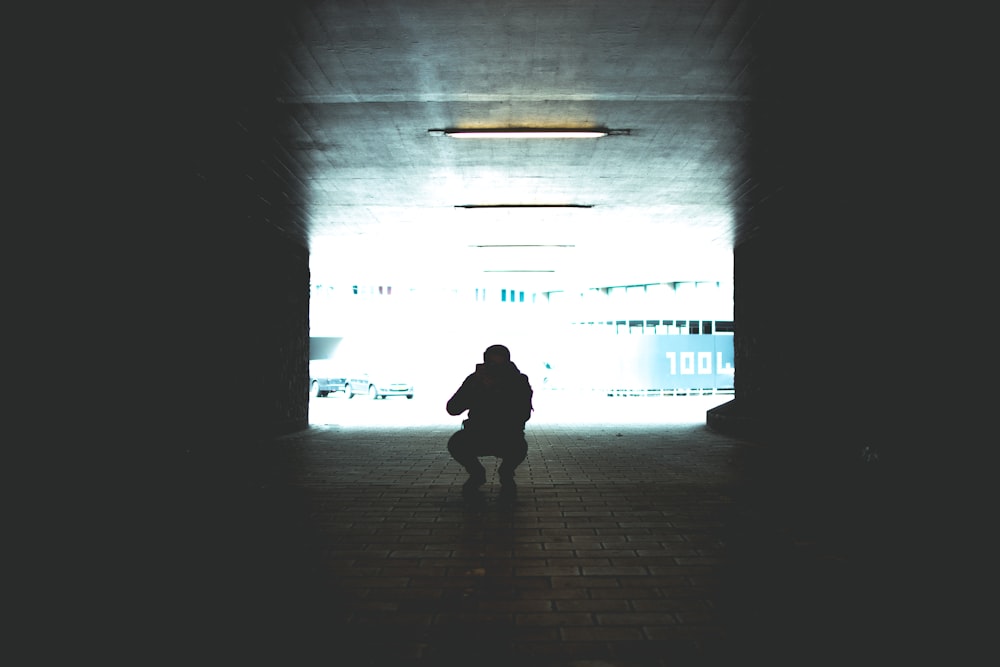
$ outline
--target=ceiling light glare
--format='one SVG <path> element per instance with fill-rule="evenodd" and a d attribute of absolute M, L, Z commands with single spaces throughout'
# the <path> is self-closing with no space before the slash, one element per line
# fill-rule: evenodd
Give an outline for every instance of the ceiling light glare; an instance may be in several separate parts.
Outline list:
<path fill-rule="evenodd" d="M 513 209 L 536 208 L 581 208 L 586 209 L 593 208 L 593 205 L 587 204 L 567 204 L 474 204 L 455 205 L 455 208 L 470 209 Z"/>
<path fill-rule="evenodd" d="M 464 139 L 558 139 L 581 138 L 599 138 L 609 135 L 607 130 L 566 130 L 524 129 L 484 129 L 482 130 L 447 130 L 443 133 L 450 137 Z"/>

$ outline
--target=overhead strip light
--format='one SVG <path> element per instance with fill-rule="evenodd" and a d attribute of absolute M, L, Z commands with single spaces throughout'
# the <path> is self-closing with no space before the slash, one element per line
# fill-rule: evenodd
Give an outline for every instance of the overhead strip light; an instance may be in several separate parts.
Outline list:
<path fill-rule="evenodd" d="M 454 138 L 469 139 L 534 139 L 538 138 L 553 139 L 582 138 L 598 138 L 606 136 L 608 132 L 600 131 L 547 130 L 458 130 L 454 131 L 446 131 L 446 135 Z"/>
<path fill-rule="evenodd" d="M 604 128 L 577 129 L 567 128 L 478 128 L 462 129 L 454 128 L 452 129 L 434 129 L 427 131 L 433 135 L 465 139 L 555 139 L 578 138 L 599 138 L 611 135 L 628 135 L 631 130 L 612 130 Z"/>
<path fill-rule="evenodd" d="M 464 205 L 455 205 L 455 208 L 472 209 L 512 208 L 584 208 L 586 209 L 593 208 L 593 205 L 579 204 L 468 204 Z"/>

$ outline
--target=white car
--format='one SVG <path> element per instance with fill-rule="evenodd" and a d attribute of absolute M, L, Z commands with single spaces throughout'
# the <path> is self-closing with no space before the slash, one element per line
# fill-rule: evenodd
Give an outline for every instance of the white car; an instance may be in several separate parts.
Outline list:
<path fill-rule="evenodd" d="M 414 395 L 414 384 L 407 379 L 387 374 L 376 375 L 367 373 L 352 374 L 347 378 L 346 393 L 348 398 L 352 398 L 357 395 L 365 395 L 372 399 L 383 399 L 389 396 L 404 396 L 408 399 L 412 399 Z"/>
<path fill-rule="evenodd" d="M 324 359 L 320 360 L 309 360 L 309 371 L 310 377 L 309 392 L 311 397 L 324 397 L 333 392 L 342 392 L 346 390 L 347 378 L 343 375 L 338 373 L 338 368 L 329 360 Z"/>

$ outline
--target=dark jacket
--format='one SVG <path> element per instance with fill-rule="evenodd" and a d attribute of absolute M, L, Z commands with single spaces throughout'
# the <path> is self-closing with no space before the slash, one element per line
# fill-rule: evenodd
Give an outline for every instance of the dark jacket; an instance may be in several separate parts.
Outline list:
<path fill-rule="evenodd" d="M 508 363 L 495 370 L 490 370 L 483 364 L 477 364 L 476 371 L 469 375 L 447 403 L 448 414 L 457 415 L 468 409 L 468 417 L 465 428 L 487 429 L 495 431 L 523 430 L 525 422 L 531 417 L 533 392 L 527 375 L 521 373 L 513 362 Z"/>

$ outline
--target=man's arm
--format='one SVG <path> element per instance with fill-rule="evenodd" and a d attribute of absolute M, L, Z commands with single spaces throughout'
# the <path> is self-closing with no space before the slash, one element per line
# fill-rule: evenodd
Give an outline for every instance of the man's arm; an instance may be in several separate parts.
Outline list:
<path fill-rule="evenodd" d="M 452 397 L 448 401 L 446 405 L 446 409 L 449 414 L 453 416 L 459 415 L 463 412 L 471 407 L 471 400 L 473 392 L 474 375 L 470 375 L 464 380 L 462 384 Z"/>

